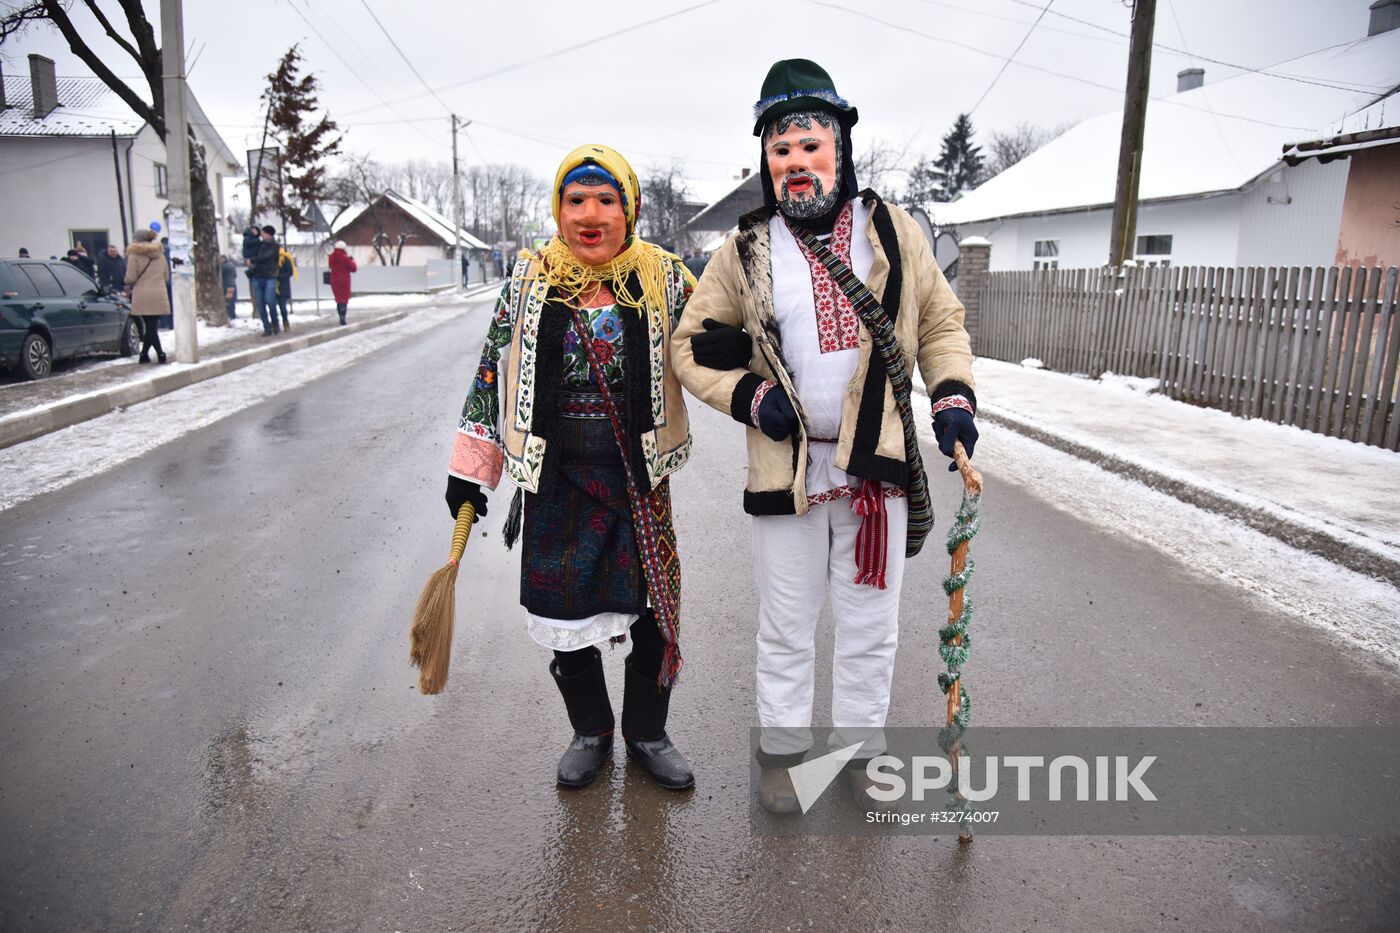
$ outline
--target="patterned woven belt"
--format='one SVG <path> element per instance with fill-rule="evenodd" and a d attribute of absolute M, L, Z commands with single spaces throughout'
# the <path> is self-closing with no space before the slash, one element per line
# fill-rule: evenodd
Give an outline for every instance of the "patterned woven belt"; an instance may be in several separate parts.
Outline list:
<path fill-rule="evenodd" d="M 607 411 L 601 393 L 573 392 L 563 392 L 560 396 L 561 414 L 565 417 L 587 419 L 607 419 Z M 625 410 L 625 394 L 613 390 L 612 395 L 615 403 Z"/>

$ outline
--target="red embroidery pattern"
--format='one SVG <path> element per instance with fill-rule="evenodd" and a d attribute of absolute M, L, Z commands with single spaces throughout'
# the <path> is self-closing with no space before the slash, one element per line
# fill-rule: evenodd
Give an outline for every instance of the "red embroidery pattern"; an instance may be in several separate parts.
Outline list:
<path fill-rule="evenodd" d="M 819 493 L 808 495 L 808 502 L 809 508 L 841 499 L 853 499 L 859 494 L 860 490 L 851 486 L 845 485 Z M 885 484 L 883 490 L 883 494 L 886 499 L 905 497 L 905 491 L 903 487 Z"/>
<path fill-rule="evenodd" d="M 859 319 L 848 297 L 837 285 L 831 274 L 799 238 L 797 244 L 810 268 L 820 353 L 859 348 Z M 849 265 L 853 223 L 852 205 L 848 202 L 838 217 L 827 245 L 842 261 Z"/>

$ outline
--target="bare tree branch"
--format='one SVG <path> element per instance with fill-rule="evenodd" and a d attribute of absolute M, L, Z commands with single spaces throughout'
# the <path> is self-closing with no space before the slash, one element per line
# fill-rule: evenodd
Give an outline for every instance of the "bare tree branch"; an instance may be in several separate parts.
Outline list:
<path fill-rule="evenodd" d="M 11 37 L 21 35 L 29 25 L 35 22 L 47 21 L 50 17 L 42 0 L 36 0 L 24 6 L 13 10 L 0 19 L 0 45 Z"/>
<path fill-rule="evenodd" d="M 142 64 L 141 56 L 133 46 L 122 36 L 116 32 L 105 14 L 98 5 L 97 0 L 84 0 L 86 5 L 96 18 L 110 39 L 111 39 L 127 52 L 138 64 Z"/>
<path fill-rule="evenodd" d="M 161 139 L 166 140 L 164 114 L 145 101 L 120 79 L 109 68 L 78 33 L 67 12 L 58 0 L 43 0 L 43 6 L 49 19 L 62 34 L 69 44 L 70 50 L 76 55 L 115 93 L 140 117 L 150 123 Z"/>

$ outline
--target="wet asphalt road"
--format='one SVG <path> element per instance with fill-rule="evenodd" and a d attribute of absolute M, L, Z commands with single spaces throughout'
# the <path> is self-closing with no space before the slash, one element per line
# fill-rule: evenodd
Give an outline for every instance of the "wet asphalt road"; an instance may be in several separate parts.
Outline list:
<path fill-rule="evenodd" d="M 687 796 L 660 791 L 620 759 L 593 788 L 566 793 L 551 778 L 569 730 L 541 650 L 527 639 L 518 602 L 518 557 L 499 546 L 504 492 L 472 539 L 461 579 L 456 651 L 447 693 L 424 699 L 406 662 L 407 618 L 425 576 L 445 558 L 451 526 L 440 494 L 453 425 L 487 321 L 480 301 L 464 318 L 69 488 L 0 514 L 0 930 L 151 929 L 383 930 L 804 929 L 1384 929 L 1400 919 L 1400 839 L 983 837 L 964 850 L 951 837 L 792 840 L 751 834 L 747 730 L 753 714 L 754 611 L 740 431 L 729 419 L 693 407 L 697 454 L 674 484 L 685 571 L 686 679 L 674 698 L 671 732 L 695 764 L 699 789 Z M 979 634 L 968 676 L 984 725 L 1394 724 L 1400 720 L 1400 681 L 1309 628 L 1280 621 L 1235 588 L 1191 577 L 1167 557 L 997 484 L 997 464 L 981 463 L 989 488 L 975 551 Z M 933 547 L 909 567 L 891 724 L 925 725 L 937 715 L 935 630 L 943 611 L 941 555 Z M 830 623 L 819 642 L 817 717 L 824 718 L 829 691 Z M 957 496 L 955 480 L 935 473 L 940 531 Z M 615 705 L 621 702 L 621 651 L 606 658 Z"/>

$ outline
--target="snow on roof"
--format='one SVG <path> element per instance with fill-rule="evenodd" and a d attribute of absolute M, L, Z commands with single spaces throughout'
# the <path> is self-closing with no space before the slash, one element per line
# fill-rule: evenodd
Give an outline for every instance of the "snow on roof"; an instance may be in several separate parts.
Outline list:
<path fill-rule="evenodd" d="M 6 107 L 0 111 L 0 136 L 55 137 L 105 137 L 113 132 L 120 137 L 134 137 L 145 125 L 145 121 L 136 115 L 125 101 L 97 77 L 56 77 L 58 106 L 44 118 L 34 116 L 32 86 L 29 76 L 6 74 L 3 78 Z M 188 121 L 195 126 L 198 138 L 212 147 L 214 157 L 235 174 L 241 174 L 242 166 L 212 124 L 187 85 Z"/>
<path fill-rule="evenodd" d="M 1277 163 L 1286 144 L 1316 133 L 1316 128 L 1360 114 L 1400 86 L 1400 29 L 1306 55 L 1269 70 L 1352 89 L 1289 81 L 1250 71 L 1201 87 L 1148 102 L 1139 199 L 1147 201 L 1238 190 Z M 1114 199 L 1122 110 L 1089 118 L 955 202 L 930 206 L 937 223 L 945 225 L 1110 205 Z M 1400 98 L 1390 99 L 1391 112 L 1400 111 Z"/>
<path fill-rule="evenodd" d="M 381 197 L 391 202 L 412 217 L 445 243 L 455 243 L 453 222 L 420 201 L 401 194 L 391 189 L 384 192 Z M 370 205 L 354 205 L 337 216 L 334 222 L 334 233 L 338 233 L 359 217 Z M 463 246 L 470 249 L 487 250 L 492 248 L 462 228 L 460 232 Z"/>
<path fill-rule="evenodd" d="M 3 75 L 4 95 L 7 106 L 0 112 L 0 136 L 67 136 L 78 137 L 107 136 L 114 130 L 118 136 L 134 136 L 145 124 L 118 95 L 96 77 L 60 77 L 56 79 L 58 107 L 43 118 L 36 118 L 33 109 L 32 85 L 28 75 Z"/>

